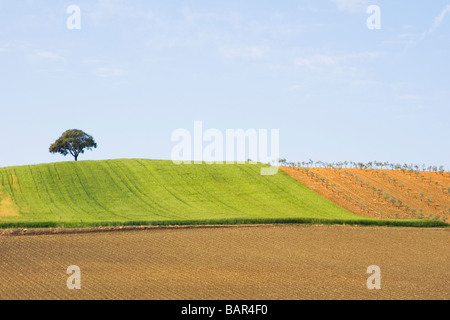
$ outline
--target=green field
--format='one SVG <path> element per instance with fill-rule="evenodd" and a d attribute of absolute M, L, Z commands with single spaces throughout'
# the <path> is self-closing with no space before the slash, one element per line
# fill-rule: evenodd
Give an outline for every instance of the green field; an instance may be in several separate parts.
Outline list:
<path fill-rule="evenodd" d="M 27 166 L 0 168 L 0 227 L 72 227 L 152 224 L 156 225 L 175 224 L 221 224 L 244 223 L 334 223 L 431 226 L 443 225 L 437 222 L 425 221 L 381 221 L 358 216 L 339 207 L 306 187 L 280 170 L 275 176 L 260 176 L 261 165 L 244 164 L 240 165 L 176 165 L 169 161 L 134 159 L 121 159 L 119 160 L 68 162 Z"/>

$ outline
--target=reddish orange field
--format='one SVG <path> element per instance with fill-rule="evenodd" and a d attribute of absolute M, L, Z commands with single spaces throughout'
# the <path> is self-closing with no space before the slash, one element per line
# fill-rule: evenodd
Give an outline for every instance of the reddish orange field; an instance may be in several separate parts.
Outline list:
<path fill-rule="evenodd" d="M 349 169 L 281 167 L 281 169 L 308 187 L 342 207 L 356 214 L 378 218 L 433 219 L 445 220 L 449 223 L 450 213 L 450 173 L 412 172 L 396 170 L 372 169 Z"/>

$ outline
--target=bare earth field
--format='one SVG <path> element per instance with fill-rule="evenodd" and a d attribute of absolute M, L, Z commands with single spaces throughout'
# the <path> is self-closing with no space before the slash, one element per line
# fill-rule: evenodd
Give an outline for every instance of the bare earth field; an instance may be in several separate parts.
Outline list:
<path fill-rule="evenodd" d="M 437 215 L 441 218 L 447 217 L 447 224 L 450 220 L 450 173 L 418 172 L 412 172 L 397 170 L 371 169 L 348 169 L 279 167 L 285 172 L 318 193 L 342 207 L 356 214 L 377 218 L 391 219 L 395 218 L 414 219 L 431 219 Z"/>
<path fill-rule="evenodd" d="M 173 300 L 196 299 L 384 299 L 450 299 L 450 229 L 433 229 L 333 226 L 246 226 L 241 227 L 157 229 L 134 231 L 25 236 L 0 236 L 0 299 L 168 299 Z M 378 265 L 381 269 L 381 290 L 368 290 L 366 286 L 367 275 L 366 270 L 369 265 Z M 66 268 L 74 264 L 81 268 L 81 290 L 68 290 Z"/>

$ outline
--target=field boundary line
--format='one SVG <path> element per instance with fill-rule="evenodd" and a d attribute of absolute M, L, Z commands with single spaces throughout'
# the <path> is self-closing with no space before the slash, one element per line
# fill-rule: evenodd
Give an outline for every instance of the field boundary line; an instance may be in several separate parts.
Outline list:
<path fill-rule="evenodd" d="M 173 225 L 159 226 L 155 225 L 133 226 L 102 227 L 71 228 L 34 228 L 26 229 L 28 228 L 12 229 L 0 229 L 0 237 L 17 236 L 27 236 L 69 234 L 99 233 L 108 232 L 144 231 L 149 230 L 169 230 L 192 229 L 212 229 L 235 228 L 271 227 L 283 225 L 281 224 L 243 224 L 241 225 Z M 304 226 L 312 226 L 310 225 L 301 225 Z"/>
<path fill-rule="evenodd" d="M 88 234 L 97 233 L 119 232 L 146 231 L 175 230 L 199 229 L 252 228 L 263 228 L 286 227 L 316 228 L 323 227 L 327 228 L 331 227 L 354 228 L 374 228 L 405 229 L 432 229 L 450 232 L 450 228 L 440 227 L 426 227 L 404 226 L 365 225 L 349 224 L 329 224 L 275 223 L 260 224 L 220 224 L 198 225 L 151 225 L 129 226 L 97 227 L 75 228 L 34 228 L 0 229 L 0 237 L 31 236 L 58 235 Z"/>

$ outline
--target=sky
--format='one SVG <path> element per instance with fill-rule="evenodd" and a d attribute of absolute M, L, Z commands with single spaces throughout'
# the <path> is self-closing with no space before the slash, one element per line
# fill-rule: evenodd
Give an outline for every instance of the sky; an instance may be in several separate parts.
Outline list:
<path fill-rule="evenodd" d="M 304 1 L 244 0 L 210 1 L 204 0 L 136 1 L 114 0 L 0 0 L 0 167 L 64 161 L 71 161 L 70 157 L 49 153 L 49 146 L 67 129 L 81 129 L 95 138 L 99 147 L 80 156 L 80 160 L 130 158 L 171 159 L 171 152 L 176 144 L 171 139 L 172 132 L 181 128 L 193 131 L 194 121 L 202 121 L 204 129 L 279 129 L 280 156 L 291 161 L 318 160 L 330 162 L 346 161 L 364 162 L 372 160 L 445 166 L 450 170 L 450 1 L 364 0 L 310 0 Z M 69 29 L 67 8 L 72 4 L 80 8 L 80 29 Z M 380 7 L 380 29 L 368 29 L 369 5 Z"/>

